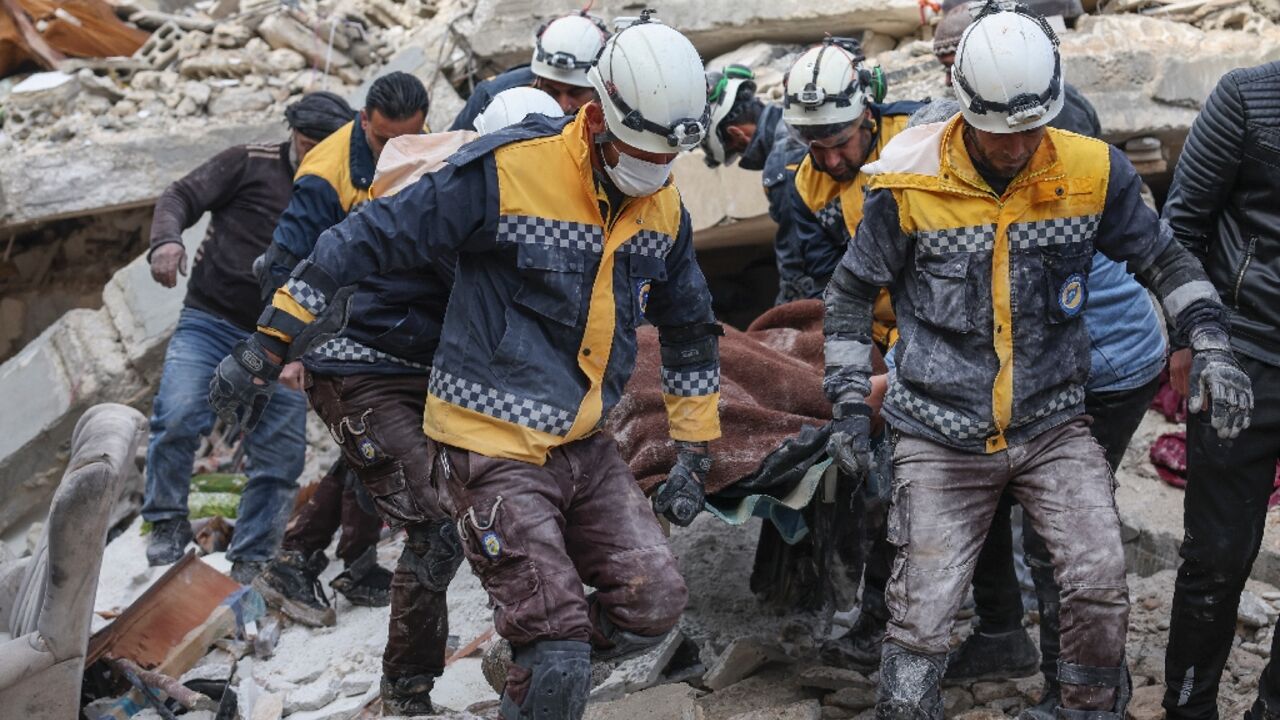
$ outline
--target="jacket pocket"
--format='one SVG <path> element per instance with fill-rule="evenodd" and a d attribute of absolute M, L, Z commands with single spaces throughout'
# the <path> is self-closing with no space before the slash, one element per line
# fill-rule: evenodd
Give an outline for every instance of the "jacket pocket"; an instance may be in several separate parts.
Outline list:
<path fill-rule="evenodd" d="M 1046 250 L 1041 253 L 1046 291 L 1046 318 L 1049 323 L 1054 324 L 1066 323 L 1080 318 L 1087 303 L 1088 289 L 1088 275 L 1093 256 L 1085 250 L 1065 250 L 1060 253 Z"/>
<path fill-rule="evenodd" d="M 918 299 L 913 312 L 919 319 L 935 327 L 961 333 L 971 332 L 974 325 L 968 278 L 970 254 L 950 254 L 945 256 L 933 255 L 923 255 L 916 258 Z"/>
<path fill-rule="evenodd" d="M 522 282 L 514 297 L 514 301 L 542 316 L 571 327 L 576 327 L 580 319 L 583 290 L 585 259 L 583 252 L 570 249 L 543 245 L 520 244 L 517 251 L 517 262 Z"/>
<path fill-rule="evenodd" d="M 641 326 L 645 319 L 650 291 L 654 282 L 664 282 L 667 277 L 666 263 L 660 258 L 638 255 L 630 255 L 627 260 L 629 281 L 627 289 L 631 301 L 619 304 L 619 308 L 629 308 L 630 316 L 625 318 L 627 326 L 633 328 Z"/>
<path fill-rule="evenodd" d="M 423 522 L 427 517 L 412 494 L 402 462 L 393 461 L 384 469 L 379 470 L 376 474 L 368 474 L 365 485 L 376 505 L 391 526 L 397 526 Z"/>

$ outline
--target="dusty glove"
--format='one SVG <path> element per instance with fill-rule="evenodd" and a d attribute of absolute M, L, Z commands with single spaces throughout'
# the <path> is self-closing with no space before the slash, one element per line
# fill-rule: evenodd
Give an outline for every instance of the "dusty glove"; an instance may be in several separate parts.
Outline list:
<path fill-rule="evenodd" d="M 172 288 L 176 285 L 178 273 L 187 276 L 187 257 L 185 249 L 181 242 L 166 242 L 152 249 L 150 256 L 150 268 L 153 279 L 165 287 Z"/>
<path fill-rule="evenodd" d="M 1226 333 L 1218 327 L 1193 330 L 1191 335 L 1192 361 L 1189 379 L 1188 412 L 1195 415 L 1205 408 L 1210 409 L 1210 423 L 1221 439 L 1235 438 L 1249 425 L 1253 402 L 1251 381 L 1234 357 Z"/>
<path fill-rule="evenodd" d="M 871 412 L 869 406 L 862 402 L 838 403 L 834 409 L 835 419 L 832 424 L 832 431 L 827 444 L 827 453 L 842 472 L 851 477 L 859 477 L 870 470 L 872 464 L 870 442 L 870 426 Z"/>
<path fill-rule="evenodd" d="M 688 526 L 705 506 L 705 495 L 704 482 L 712 466 L 707 443 L 681 442 L 677 441 L 677 461 L 666 479 L 658 488 L 652 500 L 654 512 L 665 517 L 674 524 L 683 527 Z"/>
<path fill-rule="evenodd" d="M 275 383 L 281 371 L 281 365 L 269 358 L 256 336 L 251 336 L 236 345 L 231 354 L 219 363 L 210 382 L 209 403 L 219 417 L 227 424 L 227 436 L 234 436 L 240 432 L 250 432 L 257 424 L 275 390 Z"/>

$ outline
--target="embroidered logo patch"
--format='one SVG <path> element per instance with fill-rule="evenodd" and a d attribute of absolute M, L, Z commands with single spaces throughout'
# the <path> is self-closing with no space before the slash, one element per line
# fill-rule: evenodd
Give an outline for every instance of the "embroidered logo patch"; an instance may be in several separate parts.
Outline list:
<path fill-rule="evenodd" d="M 497 559 L 502 553 L 502 546 L 501 541 L 496 532 L 490 531 L 484 533 L 481 539 L 482 546 L 486 556 L 492 559 Z"/>
<path fill-rule="evenodd" d="M 361 438 L 358 443 L 358 447 L 362 456 L 367 460 L 372 461 L 378 457 L 378 451 L 376 446 L 369 438 Z"/>
<path fill-rule="evenodd" d="M 1078 272 L 1068 277 L 1064 282 L 1059 291 L 1058 300 L 1061 310 L 1069 317 L 1073 317 L 1079 313 L 1083 306 L 1085 295 L 1084 277 Z"/>
<path fill-rule="evenodd" d="M 647 306 L 651 285 L 651 280 L 638 280 L 636 289 L 640 312 L 643 313 L 647 312 Z"/>

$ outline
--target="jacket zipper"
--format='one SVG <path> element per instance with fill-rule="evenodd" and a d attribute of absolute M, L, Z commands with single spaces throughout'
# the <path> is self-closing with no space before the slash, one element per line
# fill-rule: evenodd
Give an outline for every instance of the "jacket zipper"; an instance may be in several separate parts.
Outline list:
<path fill-rule="evenodd" d="M 1237 275 L 1235 284 L 1233 297 L 1234 309 L 1239 310 L 1240 300 L 1240 296 L 1245 274 L 1250 264 L 1256 249 L 1257 235 L 1251 235 L 1244 260 Z"/>

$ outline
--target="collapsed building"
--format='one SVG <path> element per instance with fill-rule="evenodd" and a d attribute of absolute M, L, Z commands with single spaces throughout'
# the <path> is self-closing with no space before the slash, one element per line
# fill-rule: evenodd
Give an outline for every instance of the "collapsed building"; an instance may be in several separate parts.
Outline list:
<path fill-rule="evenodd" d="M 333 90 L 359 105 L 370 80 L 386 70 L 410 71 L 431 89 L 430 127 L 446 128 L 476 81 L 528 60 L 533 28 L 545 19 L 580 7 L 565 0 L 326 0 L 285 5 L 257 0 L 210 0 L 194 3 L 129 0 L 111 3 L 117 19 L 145 35 L 130 58 L 67 58 L 0 81 L 0 150 L 7 156 L 0 169 L 0 431 L 0 537 L 15 556 L 23 553 L 33 524 L 44 517 L 69 458 L 72 429 L 86 409 L 111 401 L 149 412 L 167 340 L 181 306 L 183 287 L 164 289 L 152 281 L 144 258 L 152 206 L 163 188 L 227 145 L 282 138 L 284 106 L 309 90 Z M 1113 0 L 1098 7 L 1063 7 L 1062 49 L 1067 76 L 1097 108 L 1106 139 L 1126 150 L 1160 201 L 1188 129 L 1216 80 L 1229 69 L 1280 59 L 1280 5 L 1266 0 Z M 735 61 L 755 68 L 761 95 L 778 101 L 784 71 L 800 50 L 826 33 L 858 37 L 868 57 L 887 71 L 889 100 L 938 98 L 944 85 L 930 42 L 934 10 L 909 0 L 842 0 L 838 2 L 657 2 L 658 16 L 687 34 L 713 69 Z M 699 259 L 712 283 L 721 319 L 742 327 L 772 303 L 776 281 L 771 244 L 774 231 L 758 176 L 733 167 L 707 168 L 698 152 L 680 157 L 675 175 L 694 222 Z M 1122 479 L 1121 500 L 1134 568 L 1148 574 L 1174 567 L 1181 527 L 1150 508 L 1148 494 L 1131 488 L 1150 477 Z M 868 679 L 820 677 L 785 683 L 799 717 L 853 717 L 867 708 Z M 714 680 L 720 691 L 804 652 L 804 648 L 738 648 L 728 630 L 718 627 L 701 664 L 708 673 L 741 654 L 752 669 Z M 705 717 L 736 717 L 758 700 L 697 701 L 680 686 L 669 686 L 662 696 L 676 708 L 699 707 Z M 975 688 L 952 694 L 951 714 L 1026 695 L 1030 690 Z M 1257 576 L 1280 585 L 1280 557 L 1270 542 L 1256 568 Z M 637 13 L 637 5 L 609 0 L 592 10 L 610 19 Z M 313 432 L 314 457 L 304 480 L 331 449 L 323 433 Z M 598 698 L 604 701 L 647 686 L 629 679 Z M 192 257 L 204 234 L 203 222 L 183 235 Z M 690 547 L 714 541 L 708 522 L 699 534 L 677 541 Z M 1160 631 L 1154 618 L 1142 616 L 1144 649 Z M 1247 642 L 1265 649 L 1262 625 L 1254 625 Z M 300 714 L 320 708 L 294 701 L 289 709 Z M 690 613 L 713 612 L 712 603 L 695 603 Z M 609 718 L 636 712 L 624 703 Z M 842 693 L 843 705 L 826 696 Z"/>

